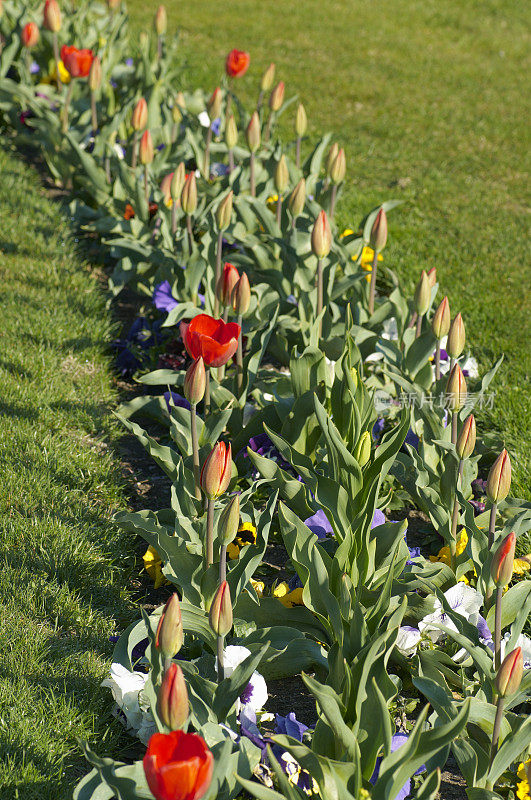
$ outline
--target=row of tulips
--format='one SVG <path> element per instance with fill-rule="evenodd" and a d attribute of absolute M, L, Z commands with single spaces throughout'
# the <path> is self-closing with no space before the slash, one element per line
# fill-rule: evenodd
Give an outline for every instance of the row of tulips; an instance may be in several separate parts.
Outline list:
<path fill-rule="evenodd" d="M 152 36 L 144 32 L 134 57 L 120 3 L 59 9 L 54 0 L 45 3 L 41 40 L 23 8 L 6 1 L 0 24 L 5 41 L 0 72 L 0 111 L 22 139 L 40 147 L 54 178 L 75 195 L 69 208 L 75 225 L 100 237 L 101 251 L 113 268 L 109 286 L 116 295 L 125 285 L 154 302 L 117 346 L 122 371 L 135 375 L 146 392 L 118 409 L 121 418 L 172 482 L 171 508 L 116 515 L 117 524 L 148 543 L 147 559 L 159 583 L 170 582 L 174 591 L 163 608 L 128 628 L 117 642 L 109 685 L 127 729 L 148 747 L 132 765 L 101 758 L 84 746 L 93 769 L 74 791 L 79 800 L 103 796 L 173 798 L 362 798 L 435 797 L 450 747 L 473 798 L 494 799 L 525 790 L 530 728 L 525 712 L 531 681 L 530 641 L 523 633 L 530 609 L 529 558 L 514 555 L 531 528 L 528 504 L 510 496 L 510 455 L 490 436 L 477 437 L 474 409 L 487 392 L 498 364 L 479 381 L 474 359 L 467 355 L 463 316 L 452 317 L 446 296 L 437 306 L 437 270 L 422 270 L 413 297 L 406 296 L 384 258 L 391 201 L 370 212 L 358 226 L 339 235 L 333 219 L 347 172 L 345 152 L 327 136 L 310 149 L 305 108 L 299 103 L 293 116 L 294 142 L 283 142 L 277 124 L 290 105 L 272 63 L 262 75 L 255 107 L 248 114 L 234 95 L 235 82 L 252 73 L 249 54 L 234 49 L 226 58 L 224 78 L 212 93 L 189 92 L 179 84 L 177 44 L 168 38 L 165 8 L 156 10 Z M 268 713 L 266 680 L 302 675 L 306 691 L 315 698 L 314 725 Z M 425 535 L 408 540 L 407 511 L 412 507 L 423 514 Z M 56 64 L 52 83 L 40 82 L 48 47 Z M 288 557 L 279 572 L 269 557 L 281 543 Z M 429 537 L 444 546 L 430 557 Z"/>

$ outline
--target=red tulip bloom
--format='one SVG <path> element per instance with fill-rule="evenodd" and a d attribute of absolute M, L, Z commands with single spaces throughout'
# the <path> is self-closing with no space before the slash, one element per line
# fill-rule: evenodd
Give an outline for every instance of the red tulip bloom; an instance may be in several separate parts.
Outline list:
<path fill-rule="evenodd" d="M 188 323 L 181 323 L 180 330 L 185 347 L 189 355 L 195 360 L 202 356 L 206 367 L 219 367 L 227 363 L 230 358 L 235 354 L 241 330 L 240 326 L 235 322 L 226 323 L 221 320 L 217 320 L 206 314 L 199 314 Z"/>
<path fill-rule="evenodd" d="M 187 734 L 179 729 L 168 734 L 155 733 L 150 739 L 143 762 L 147 783 L 156 800 L 200 800 L 206 793 L 211 783 L 214 759 L 203 738 L 196 734 Z"/>
<path fill-rule="evenodd" d="M 231 77 L 240 77 L 244 75 L 248 68 L 250 63 L 250 54 L 247 52 L 234 49 L 228 54 L 226 61 L 226 73 Z"/>
<path fill-rule="evenodd" d="M 87 77 L 90 71 L 94 57 L 93 51 L 89 49 L 79 49 L 74 46 L 63 45 L 61 49 L 61 59 L 66 69 L 72 78 Z"/>
<path fill-rule="evenodd" d="M 21 38 L 23 45 L 29 49 L 35 46 L 38 42 L 40 37 L 39 28 L 35 22 L 29 22 L 22 28 Z"/>

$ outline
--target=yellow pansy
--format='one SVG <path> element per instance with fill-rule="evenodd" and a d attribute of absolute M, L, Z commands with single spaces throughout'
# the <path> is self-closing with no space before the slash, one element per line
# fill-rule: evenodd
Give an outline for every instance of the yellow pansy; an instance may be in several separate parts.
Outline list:
<path fill-rule="evenodd" d="M 57 61 L 57 65 L 54 59 L 50 60 L 48 65 L 49 73 L 42 78 L 41 82 L 47 84 L 57 83 L 57 66 L 59 71 L 59 78 L 62 84 L 68 84 L 71 79 L 70 73 L 66 69 L 62 60 Z"/>
<path fill-rule="evenodd" d="M 275 212 L 276 210 L 278 200 L 278 196 L 276 193 L 275 195 L 271 195 L 267 198 L 266 203 L 268 207 L 271 211 Z"/>
<path fill-rule="evenodd" d="M 372 271 L 372 265 L 374 258 L 374 250 L 368 246 L 364 246 L 362 250 L 360 264 L 363 270 L 369 273 L 366 277 L 366 281 L 370 281 L 370 274 Z M 348 236 L 353 235 L 355 231 L 347 227 L 340 236 L 340 238 L 344 238 Z M 383 261 L 383 257 L 381 253 L 378 253 L 378 262 Z M 358 256 L 352 256 L 352 260 L 354 261 L 358 260 Z"/>
<path fill-rule="evenodd" d="M 263 581 L 257 581 L 251 578 L 250 582 L 256 593 L 257 593 L 258 597 L 262 597 L 265 590 L 265 585 Z"/>
<path fill-rule="evenodd" d="M 150 577 L 154 583 L 154 588 L 158 588 L 163 585 L 169 583 L 162 571 L 162 564 L 160 556 L 154 547 L 149 546 L 143 556 L 144 567 Z"/>
<path fill-rule="evenodd" d="M 249 522 L 245 522 L 239 527 L 237 537 L 227 546 L 227 554 L 230 559 L 237 559 L 242 548 L 247 545 L 256 543 L 256 528 Z"/>
<path fill-rule="evenodd" d="M 523 763 L 520 764 L 517 772 L 518 781 L 517 786 L 517 796 L 518 800 L 531 800 L 531 794 L 528 773 L 531 763 L 531 759 Z"/>
<path fill-rule="evenodd" d="M 437 556 L 430 556 L 429 559 L 432 562 L 441 562 L 450 566 L 451 562 L 450 555 L 450 550 L 449 546 L 443 546 L 440 550 Z M 460 555 L 465 549 L 468 542 L 468 537 L 465 529 L 462 529 L 458 536 L 456 544 L 456 555 Z M 467 582 L 466 579 L 461 578 L 460 580 Z"/>
<path fill-rule="evenodd" d="M 280 601 L 287 609 L 297 605 L 304 605 L 302 597 L 303 591 L 302 586 L 290 591 L 288 583 L 284 581 L 275 586 L 273 590 L 273 596 L 280 600 Z"/>
<path fill-rule="evenodd" d="M 521 558 L 515 558 L 513 566 L 513 574 L 518 575 L 522 575 L 531 569 L 531 553 Z"/>

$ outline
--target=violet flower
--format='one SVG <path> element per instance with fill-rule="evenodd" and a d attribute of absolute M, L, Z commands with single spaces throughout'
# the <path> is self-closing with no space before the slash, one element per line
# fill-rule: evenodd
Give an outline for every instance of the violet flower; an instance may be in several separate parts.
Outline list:
<path fill-rule="evenodd" d="M 155 286 L 152 297 L 152 301 L 156 308 L 167 313 L 177 306 L 178 302 L 172 294 L 172 288 L 168 280 L 165 280 Z"/>
<path fill-rule="evenodd" d="M 391 753 L 396 751 L 408 741 L 408 735 L 404 733 L 395 733 L 392 738 L 391 743 Z M 405 800 L 411 792 L 411 781 L 409 778 L 395 797 L 389 800 Z M 370 782 L 374 785 L 377 781 L 379 775 L 382 757 L 378 757 L 373 774 L 370 779 Z M 422 765 L 414 774 L 418 774 L 426 769 L 425 765 Z"/>
<path fill-rule="evenodd" d="M 187 400 L 179 394 L 172 391 L 167 391 L 163 393 L 163 394 L 169 414 L 171 414 L 170 397 L 174 406 L 184 408 L 190 410 L 191 407 L 189 401 Z"/>

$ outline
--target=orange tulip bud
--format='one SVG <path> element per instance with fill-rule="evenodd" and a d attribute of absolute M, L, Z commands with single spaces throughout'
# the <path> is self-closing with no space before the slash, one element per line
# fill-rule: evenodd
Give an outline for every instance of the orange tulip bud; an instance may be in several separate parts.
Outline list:
<path fill-rule="evenodd" d="M 523 657 L 521 647 L 518 647 L 507 655 L 504 659 L 498 671 L 496 678 L 496 689 L 501 697 L 515 693 L 520 686 L 523 675 Z"/>
<path fill-rule="evenodd" d="M 323 259 L 329 254 L 332 242 L 332 236 L 328 218 L 324 210 L 322 210 L 315 221 L 311 236 L 312 250 L 318 259 Z"/>
<path fill-rule="evenodd" d="M 200 480 L 202 489 L 208 497 L 214 498 L 224 493 L 228 487 L 230 482 L 232 468 L 231 445 L 226 446 L 224 442 L 218 442 L 206 459 L 201 472 L 201 476 Z"/>
<path fill-rule="evenodd" d="M 450 326 L 450 309 L 447 296 L 445 296 L 434 314 L 432 321 L 432 329 L 435 336 L 439 341 L 448 334 Z"/>
<path fill-rule="evenodd" d="M 509 455 L 505 448 L 500 454 L 490 469 L 487 479 L 486 492 L 488 497 L 493 503 L 497 503 L 505 499 L 509 493 L 511 482 L 511 463 Z"/>
<path fill-rule="evenodd" d="M 457 362 L 453 368 L 447 383 L 446 392 L 449 403 L 449 407 L 454 413 L 460 410 L 463 406 L 466 400 L 467 392 L 466 382 L 460 366 Z"/>
<path fill-rule="evenodd" d="M 26 48 L 30 49 L 34 47 L 38 42 L 40 38 L 39 28 L 35 22 L 28 22 L 22 29 L 21 37 L 22 43 Z"/>
<path fill-rule="evenodd" d="M 235 285 L 232 294 L 232 306 L 235 313 L 242 316 L 246 314 L 249 308 L 251 296 L 251 291 L 248 276 L 243 272 L 238 281 Z"/>
<path fill-rule="evenodd" d="M 98 91 L 101 86 L 102 80 L 102 75 L 101 60 L 97 55 L 93 60 L 91 66 L 89 74 L 88 81 L 90 91 L 94 92 Z"/>
<path fill-rule="evenodd" d="M 46 0 L 43 13 L 43 27 L 52 32 L 57 33 L 61 28 L 61 24 L 62 22 L 60 9 L 57 0 Z"/>
<path fill-rule="evenodd" d="M 284 101 L 285 84 L 281 80 L 275 87 L 271 93 L 269 100 L 269 106 L 272 112 L 276 112 L 280 109 Z"/>
<path fill-rule="evenodd" d="M 252 153 L 256 152 L 260 146 L 261 138 L 260 120 L 257 112 L 255 111 L 252 116 L 246 130 L 246 138 L 249 149 Z"/>
<path fill-rule="evenodd" d="M 171 730 L 179 730 L 183 728 L 189 716 L 189 702 L 187 689 L 183 673 L 181 668 L 177 663 L 172 663 L 165 673 L 158 695 L 157 702 L 157 710 L 160 720 Z"/>
<path fill-rule="evenodd" d="M 476 425 L 474 416 L 471 413 L 465 421 L 456 443 L 456 451 L 460 459 L 465 459 L 469 457 L 474 450 L 476 439 Z"/>
<path fill-rule="evenodd" d="M 446 348 L 447 351 L 451 358 L 458 358 L 464 350 L 465 344 L 465 327 L 460 313 L 458 313 L 454 319 L 450 327 Z"/>
<path fill-rule="evenodd" d="M 174 592 L 168 600 L 165 605 L 160 618 L 156 632 L 155 645 L 165 658 L 172 658 L 182 647 L 184 635 L 183 631 L 181 611 L 178 595 Z"/>
<path fill-rule="evenodd" d="M 203 358 L 199 356 L 190 366 L 185 374 L 184 385 L 184 393 L 185 397 L 190 403 L 194 405 L 200 402 L 204 396 L 206 385 L 206 373 Z"/>
<path fill-rule="evenodd" d="M 165 34 L 167 29 L 167 15 L 166 10 L 164 5 L 160 5 L 157 9 L 154 19 L 154 27 L 156 32 L 159 37 Z"/>
<path fill-rule="evenodd" d="M 138 131 L 142 130 L 147 127 L 148 117 L 148 110 L 146 101 L 142 96 L 138 101 L 133 111 L 132 118 L 132 124 L 133 130 Z"/>
<path fill-rule="evenodd" d="M 223 581 L 220 585 L 210 607 L 209 618 L 210 625 L 215 634 L 219 636 L 226 636 L 231 630 L 233 623 L 233 612 L 229 586 L 227 582 Z"/>
<path fill-rule="evenodd" d="M 181 196 L 181 205 L 184 212 L 188 215 L 192 215 L 195 211 L 197 207 L 197 189 L 195 173 L 191 171 L 186 177 Z"/>
<path fill-rule="evenodd" d="M 388 231 L 387 224 L 387 220 L 385 210 L 381 208 L 376 217 L 371 230 L 369 243 L 371 248 L 376 252 L 383 250 L 386 244 Z"/>
<path fill-rule="evenodd" d="M 146 130 L 143 134 L 140 141 L 139 152 L 139 160 L 142 165 L 148 165 L 152 163 L 154 156 L 154 152 L 153 143 L 150 131 Z"/>
<path fill-rule="evenodd" d="M 218 281 L 216 289 L 216 294 L 221 304 L 224 306 L 230 305 L 233 290 L 239 280 L 239 274 L 237 268 L 233 265 L 229 263 L 225 263 L 222 273 Z"/>
<path fill-rule="evenodd" d="M 516 538 L 515 532 L 512 532 L 505 537 L 494 555 L 491 565 L 491 576 L 494 582 L 497 587 L 506 587 L 511 580 L 513 572 Z"/>

